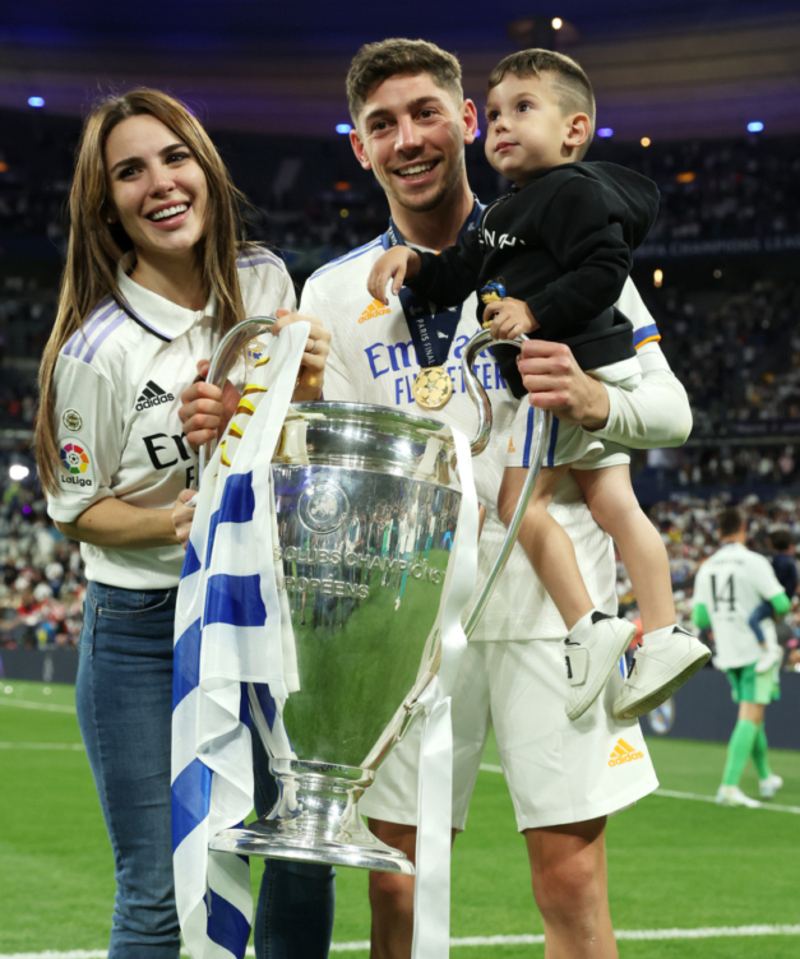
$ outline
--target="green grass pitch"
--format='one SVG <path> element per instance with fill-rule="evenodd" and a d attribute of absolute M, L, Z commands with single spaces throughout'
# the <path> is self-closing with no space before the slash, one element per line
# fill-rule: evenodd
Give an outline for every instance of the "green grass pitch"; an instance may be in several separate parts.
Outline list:
<path fill-rule="evenodd" d="M 103 949 L 107 944 L 114 887 L 112 859 L 74 713 L 74 691 L 71 687 L 0 680 L 0 955 Z M 710 927 L 799 924 L 800 816 L 791 812 L 718 808 L 713 803 L 654 795 L 608 822 L 609 884 L 612 914 L 616 930 L 696 929 Z M 480 774 L 466 833 L 457 840 L 453 858 L 452 937 L 540 934 L 543 926 L 532 899 L 523 840 L 516 832 L 510 800 L 501 775 L 487 771 Z M 622 959 L 666 959 L 697 956 L 703 959 L 794 959 L 800 952 L 800 935 L 619 942 Z M 649 738 L 649 743 L 663 789 L 713 797 L 725 759 L 723 745 Z M 367 875 L 359 870 L 341 869 L 337 881 L 336 943 L 368 940 Z M 773 768 L 787 783 L 774 802 L 787 807 L 800 807 L 800 752 L 772 751 Z M 529 944 L 453 948 L 454 957 L 502 959 L 543 956 L 543 945 Z M 755 773 L 749 768 L 741 785 L 748 794 L 757 795 Z M 498 759 L 490 742 L 483 762 L 497 766 Z M 353 958 L 366 957 L 366 951 L 351 951 Z"/>

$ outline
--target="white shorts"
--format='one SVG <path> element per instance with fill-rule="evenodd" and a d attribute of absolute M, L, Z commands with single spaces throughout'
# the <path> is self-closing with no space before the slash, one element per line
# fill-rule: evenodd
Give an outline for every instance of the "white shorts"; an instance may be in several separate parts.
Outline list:
<path fill-rule="evenodd" d="M 630 462 L 630 453 L 626 447 L 599 438 L 576 424 L 566 423 L 552 416 L 550 435 L 546 442 L 543 466 L 551 467 L 569 464 L 576 469 L 598 469 Z M 512 425 L 506 462 L 506 466 L 530 468 L 533 433 L 533 408 L 525 396 L 521 401 Z M 605 366 L 590 372 L 594 378 L 627 390 L 634 390 L 642 380 L 638 359 L 634 358 Z"/>
<path fill-rule="evenodd" d="M 564 713 L 568 689 L 562 642 L 536 640 L 524 641 L 471 642 L 467 644 L 453 696 L 454 762 L 453 799 L 453 827 L 463 831 L 490 725 L 494 728 L 503 771 L 511 794 L 519 831 L 589 820 L 617 812 L 653 791 L 659 785 L 637 720 L 621 722 L 611 717 L 611 707 L 622 683 L 622 674 L 615 670 L 600 697 L 578 721 L 571 722 Z M 395 746 L 360 802 L 360 811 L 371 818 L 416 826 L 418 755 L 423 722 L 418 721 L 403 741 Z"/>

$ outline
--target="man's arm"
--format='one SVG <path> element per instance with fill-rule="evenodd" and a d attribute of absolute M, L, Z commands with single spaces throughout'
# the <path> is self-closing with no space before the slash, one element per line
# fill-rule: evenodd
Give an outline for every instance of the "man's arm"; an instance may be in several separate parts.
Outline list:
<path fill-rule="evenodd" d="M 672 372 L 656 341 L 645 342 L 638 352 L 643 375 L 641 385 L 631 391 L 600 383 L 580 370 L 566 345 L 531 339 L 523 344 L 519 366 L 532 405 L 549 410 L 566 422 L 577 423 L 601 438 L 634 448 L 656 448 L 682 445 L 691 431 L 692 415 L 686 390 Z M 628 280 L 618 305 L 632 321 L 637 332 L 651 330 L 657 335 L 655 324 L 632 283 Z"/>

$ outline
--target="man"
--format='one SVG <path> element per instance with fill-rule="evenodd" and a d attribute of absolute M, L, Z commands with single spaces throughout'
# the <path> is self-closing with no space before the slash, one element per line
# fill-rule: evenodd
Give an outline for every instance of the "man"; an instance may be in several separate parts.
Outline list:
<path fill-rule="evenodd" d="M 462 830 L 490 722 L 494 723 L 501 759 L 529 854 L 535 898 L 544 918 L 549 956 L 617 956 L 608 908 L 604 835 L 606 816 L 652 791 L 657 783 L 637 722 L 614 722 L 609 711 L 623 679 L 613 676 L 604 693 L 580 721 L 569 723 L 563 708 L 568 682 L 561 644 L 567 631 L 520 548 L 516 546 L 488 609 L 466 650 L 453 700 L 454 754 L 454 827 Z M 366 293 L 366 279 L 376 258 L 391 244 L 406 243 L 434 252 L 454 243 L 462 229 L 475 229 L 481 209 L 468 187 L 463 150 L 477 135 L 476 105 L 464 98 L 457 59 L 425 41 L 389 40 L 361 48 L 348 75 L 348 95 L 355 128 L 350 136 L 355 155 L 363 167 L 373 172 L 386 194 L 392 215 L 387 233 L 317 271 L 303 289 L 302 311 L 320 316 L 333 334 L 325 381 L 325 399 L 383 404 L 434 416 L 472 436 L 477 419 L 460 377 L 460 359 L 466 341 L 478 330 L 473 296 L 455 310 L 442 311 L 408 297 L 384 307 Z M 582 374 L 567 347 L 537 341 L 526 344 L 520 370 L 536 404 L 567 420 L 596 429 L 603 437 L 630 445 L 668 446 L 683 443 L 692 425 L 688 401 L 657 346 L 658 330 L 630 282 L 619 306 L 634 323 L 644 370 L 643 386 L 633 393 L 609 390 Z M 412 732 L 388 758 L 361 803 L 375 834 L 415 858 L 417 741 Z M 488 512 L 481 540 L 480 576 L 485 577 L 504 534 L 495 509 L 505 458 L 506 434 L 518 406 L 491 355 L 484 354 L 476 368 L 493 402 L 494 428 L 489 447 L 474 463 L 478 496 Z M 616 611 L 612 543 L 592 520 L 574 482 L 567 477 L 555 495 L 551 511 L 574 540 L 582 573 L 599 609 Z M 399 959 L 410 954 L 413 910 L 413 879 L 378 872 L 370 877 L 373 959 Z M 447 405 L 432 412 L 415 403 L 415 376 L 421 367 L 444 366 L 454 391 Z M 622 738 L 637 760 L 613 765 L 609 757 Z"/>
<path fill-rule="evenodd" d="M 732 697 L 739 705 L 738 719 L 729 742 L 726 766 L 716 799 L 721 805 L 757 807 L 761 804 L 742 793 L 738 782 L 748 759 L 752 757 L 759 779 L 759 790 L 762 798 L 772 798 L 783 782 L 780 776 L 772 774 L 768 762 L 764 718 L 766 706 L 779 696 L 779 658 L 775 623 L 770 619 L 761 623 L 769 655 L 764 655 L 748 621 L 752 611 L 764 601 L 768 601 L 777 615 L 784 616 L 791 604 L 768 559 L 746 548 L 746 524 L 741 511 L 732 507 L 723 511 L 717 521 L 722 547 L 699 568 L 695 581 L 692 619 L 698 627 L 712 629 L 716 650 L 715 666 L 726 671 L 732 688 Z"/>

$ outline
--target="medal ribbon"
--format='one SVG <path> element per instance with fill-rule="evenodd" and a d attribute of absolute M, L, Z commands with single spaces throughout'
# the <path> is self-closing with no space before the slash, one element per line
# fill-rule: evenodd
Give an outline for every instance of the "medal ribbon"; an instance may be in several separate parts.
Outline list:
<path fill-rule="evenodd" d="M 455 307 L 438 309 L 435 304 L 427 303 L 405 286 L 400 291 L 399 298 L 411 335 L 417 359 L 421 368 L 443 366 L 446 362 L 461 315 L 462 303 Z M 399 245 L 406 245 L 405 241 L 391 218 L 388 229 L 382 239 L 384 249 Z M 459 232 L 459 239 L 465 231 L 477 228 L 483 208 L 476 198 L 471 212 Z"/>

